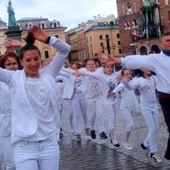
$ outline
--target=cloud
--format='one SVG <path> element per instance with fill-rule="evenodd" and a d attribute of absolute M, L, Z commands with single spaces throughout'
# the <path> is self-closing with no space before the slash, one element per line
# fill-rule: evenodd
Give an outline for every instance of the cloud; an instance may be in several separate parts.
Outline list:
<path fill-rule="evenodd" d="M 59 20 L 62 26 L 71 27 L 76 27 L 79 23 L 84 22 L 88 20 L 93 19 L 93 16 L 99 15 L 105 17 L 111 14 L 115 14 L 116 0 L 63 0 L 31 0 L 27 1 L 21 0 L 11 0 L 13 8 L 14 8 L 16 20 L 18 20 L 24 17 L 40 17 L 47 18 L 50 20 L 55 20 L 53 19 Z M 0 16 L 6 23 L 8 19 L 7 8 L 8 4 L 8 0 L 0 0 L 1 4 Z"/>

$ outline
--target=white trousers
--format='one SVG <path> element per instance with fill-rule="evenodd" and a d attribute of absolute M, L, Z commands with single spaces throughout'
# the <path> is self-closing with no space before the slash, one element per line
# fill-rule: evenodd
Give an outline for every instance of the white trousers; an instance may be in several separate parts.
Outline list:
<path fill-rule="evenodd" d="M 118 103 L 114 103 L 116 104 L 103 104 L 104 108 L 104 115 L 106 115 L 107 122 L 108 126 L 108 130 L 115 129 L 116 127 L 116 115 L 119 110 L 119 106 Z"/>
<path fill-rule="evenodd" d="M 81 117 L 82 115 L 83 120 L 84 128 L 90 128 L 89 117 L 87 113 L 87 104 L 85 98 L 84 99 L 84 94 L 75 94 L 72 99 L 73 114 L 73 118 L 74 122 L 73 121 L 74 130 L 76 134 L 80 134 L 82 129 Z"/>
<path fill-rule="evenodd" d="M 124 117 L 126 122 L 126 127 L 125 129 L 127 132 L 131 132 L 133 130 L 134 126 L 133 115 L 135 111 L 136 110 L 130 110 L 129 107 L 120 107 L 122 113 Z"/>
<path fill-rule="evenodd" d="M 141 112 L 147 125 L 149 129 L 149 132 L 146 138 L 143 143 L 144 143 L 145 146 L 150 148 L 150 152 L 152 153 L 156 153 L 158 152 L 157 149 L 157 145 L 156 143 L 157 139 L 156 139 L 158 127 L 159 125 L 159 113 L 157 104 L 155 103 L 156 104 L 152 104 L 145 106 L 141 106 Z"/>
<path fill-rule="evenodd" d="M 56 135 L 55 137 L 50 138 L 43 141 L 30 142 L 28 141 L 21 141 L 15 144 L 14 149 L 14 158 L 16 166 L 16 170 L 58 170 L 59 164 L 59 148 L 58 143 Z"/>
<path fill-rule="evenodd" d="M 11 139 L 11 137 L 10 136 L 6 137 L 5 136 L 1 136 L 0 138 L 0 142 L 1 150 L 3 157 L 4 161 L 3 162 L 6 169 L 7 170 L 15 170 L 14 155 L 14 150 L 13 146 L 10 145 Z"/>
<path fill-rule="evenodd" d="M 69 121 L 70 125 L 73 125 L 73 109 L 71 99 L 63 99 L 63 109 L 65 109 L 67 114 L 69 115 Z"/>
<path fill-rule="evenodd" d="M 103 110 L 103 100 L 101 96 L 100 98 L 94 99 L 86 99 L 87 103 L 87 112 L 90 116 L 91 122 L 90 121 L 91 125 L 91 129 L 94 130 L 95 128 L 99 128 L 98 129 L 100 133 L 104 131 L 105 131 L 104 125 Z"/>

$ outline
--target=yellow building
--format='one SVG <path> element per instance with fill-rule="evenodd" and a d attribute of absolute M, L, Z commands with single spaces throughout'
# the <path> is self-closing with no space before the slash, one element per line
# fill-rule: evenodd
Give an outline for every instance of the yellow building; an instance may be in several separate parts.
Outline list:
<path fill-rule="evenodd" d="M 5 39 L 6 37 L 5 38 L 5 33 L 7 29 L 7 26 L 5 22 L 3 22 L 0 18 L 0 55 L 5 53 L 6 49 L 4 46 Z"/>
<path fill-rule="evenodd" d="M 72 46 L 71 51 L 69 56 L 69 60 L 71 63 L 77 61 L 83 62 L 85 59 L 90 58 L 97 58 L 98 52 L 101 51 L 108 53 L 117 57 L 121 57 L 121 46 L 119 32 L 118 27 L 115 20 L 115 17 L 116 16 L 112 15 L 106 18 L 103 18 L 99 16 L 94 18 L 94 20 L 90 20 L 86 23 L 82 23 L 77 27 L 66 32 L 66 41 Z"/>
<path fill-rule="evenodd" d="M 107 54 L 108 53 L 117 57 L 120 57 L 121 55 L 121 47 L 119 35 L 119 31 L 117 26 L 113 25 L 106 25 L 103 23 L 98 23 L 98 24 L 93 26 L 88 30 L 85 33 L 86 40 L 87 44 L 88 54 L 89 58 L 96 58 L 98 54 L 99 51 L 102 51 Z"/>
<path fill-rule="evenodd" d="M 24 40 L 27 34 L 27 31 L 34 25 L 38 25 L 42 27 L 48 34 L 48 35 L 52 36 L 56 36 L 56 37 L 61 39 L 65 41 L 65 35 L 64 30 L 67 28 L 61 26 L 59 21 L 53 20 L 54 21 L 50 21 L 46 18 L 31 18 L 27 17 L 29 18 L 23 18 L 17 21 L 17 25 L 19 26 L 22 31 L 22 44 L 25 44 L 25 42 Z M 47 65 L 51 61 L 54 56 L 56 52 L 56 49 L 46 44 L 42 43 L 38 41 L 36 41 L 35 44 L 39 49 L 41 53 L 42 60 L 42 64 L 43 66 Z"/>

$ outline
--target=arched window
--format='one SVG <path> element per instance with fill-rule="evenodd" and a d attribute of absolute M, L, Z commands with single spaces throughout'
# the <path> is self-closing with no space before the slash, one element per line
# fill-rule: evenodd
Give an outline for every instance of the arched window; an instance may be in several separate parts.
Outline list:
<path fill-rule="evenodd" d="M 147 50 L 145 46 L 142 46 L 140 49 L 140 54 L 143 55 L 147 55 Z"/>
<path fill-rule="evenodd" d="M 133 19 L 133 23 L 132 21 L 133 27 L 137 27 L 137 20 L 135 19 Z"/>
<path fill-rule="evenodd" d="M 170 10 L 168 13 L 168 20 L 170 23 Z"/>
<path fill-rule="evenodd" d="M 55 25 L 53 25 L 56 29 L 57 25 L 56 22 L 52 23 Z"/>
<path fill-rule="evenodd" d="M 45 24 L 43 23 L 41 23 L 41 27 L 44 29 L 45 28 Z"/>
<path fill-rule="evenodd" d="M 28 23 L 26 26 L 27 26 L 27 30 L 31 29 L 33 27 L 33 23 L 29 22 Z"/>
<path fill-rule="evenodd" d="M 130 29 L 130 26 L 127 20 L 126 20 L 124 24 L 125 26 L 125 30 L 128 29 Z"/>

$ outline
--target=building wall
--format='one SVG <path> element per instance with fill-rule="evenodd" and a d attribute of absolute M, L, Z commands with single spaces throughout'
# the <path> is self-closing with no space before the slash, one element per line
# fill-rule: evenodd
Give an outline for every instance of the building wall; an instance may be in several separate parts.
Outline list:
<path fill-rule="evenodd" d="M 121 55 L 119 52 L 120 46 L 118 45 L 118 41 L 120 41 L 120 38 L 117 38 L 117 34 L 119 34 L 119 30 L 114 28 L 115 29 L 111 29 L 93 30 L 85 32 L 85 36 L 87 40 L 87 47 L 88 53 L 90 58 L 94 58 L 97 57 L 98 52 L 104 50 L 105 53 L 108 53 L 106 36 L 107 34 L 110 40 L 109 42 L 110 44 L 110 54 L 115 56 L 120 57 Z M 102 46 L 103 43 L 103 48 Z M 102 36 L 102 40 L 101 38 Z"/>
<path fill-rule="evenodd" d="M 5 38 L 6 38 L 5 33 L 7 29 L 7 27 L 0 27 L 0 55 L 5 53 L 6 49 L 4 46 Z"/>

